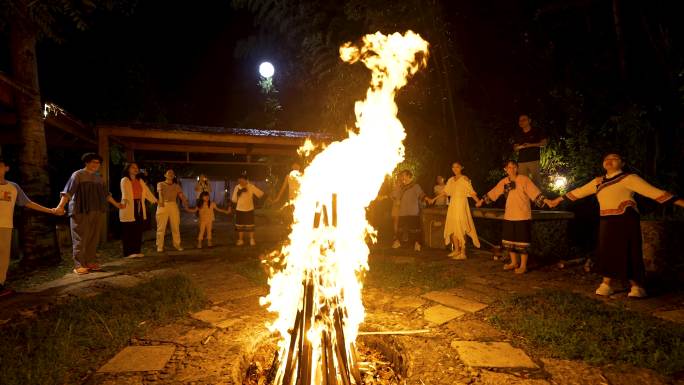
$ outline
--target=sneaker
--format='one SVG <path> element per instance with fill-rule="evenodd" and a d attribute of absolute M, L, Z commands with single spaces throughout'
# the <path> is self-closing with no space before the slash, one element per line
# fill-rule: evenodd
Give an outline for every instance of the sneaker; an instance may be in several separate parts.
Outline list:
<path fill-rule="evenodd" d="M 459 253 L 458 252 L 454 250 L 455 251 L 450 252 L 447 256 L 451 258 L 452 258 L 456 257 Z"/>
<path fill-rule="evenodd" d="M 609 296 L 613 294 L 614 292 L 612 288 L 607 284 L 603 283 L 602 282 L 595 292 L 595 294 L 602 296 Z"/>
<path fill-rule="evenodd" d="M 146 255 L 142 253 L 138 253 L 137 256 L 138 258 L 142 258 Z"/>
<path fill-rule="evenodd" d="M 394 249 L 397 249 L 401 247 L 401 244 L 399 240 L 395 240 L 392 245 L 393 250 Z"/>
<path fill-rule="evenodd" d="M 416 242 L 414 245 L 414 251 L 419 252 L 421 251 L 421 247 L 420 243 Z"/>
<path fill-rule="evenodd" d="M 78 275 L 82 275 L 87 274 L 90 272 L 88 268 L 84 267 L 80 267 L 73 269 L 73 272 L 77 274 Z"/>
<path fill-rule="evenodd" d="M 212 246 L 213 248 L 213 244 L 211 239 L 208 239 L 207 244 L 207 246 L 211 248 Z"/>
<path fill-rule="evenodd" d="M 237 240 L 236 245 L 239 246 L 240 246 L 244 245 L 244 241 L 242 240 Z"/>
<path fill-rule="evenodd" d="M 8 288 L 3 284 L 4 285 L 0 285 L 0 297 L 5 297 L 10 296 L 16 293 L 13 289 L 9 288 Z"/>
<path fill-rule="evenodd" d="M 197 246 L 198 249 L 201 249 L 202 247 L 202 241 L 198 241 Z"/>
<path fill-rule="evenodd" d="M 184 249 L 183 250 L 182 246 L 174 246 L 174 248 L 178 251 L 183 251 Z"/>
<path fill-rule="evenodd" d="M 157 248 L 157 253 L 163 253 L 164 251 L 164 249 L 162 248 Z"/>
<path fill-rule="evenodd" d="M 131 254 L 125 257 L 126 259 L 130 259 L 137 258 L 138 256 L 138 254 Z"/>
<path fill-rule="evenodd" d="M 452 257 L 455 260 L 463 260 L 467 259 L 467 257 L 465 253 L 463 252 L 457 254 Z"/>
<path fill-rule="evenodd" d="M 643 298 L 647 297 L 647 293 L 646 292 L 642 287 L 638 286 L 632 286 L 630 292 L 628 293 L 628 297 L 631 298 Z"/>
<path fill-rule="evenodd" d="M 256 246 L 256 244 L 255 239 L 250 239 L 250 246 Z"/>

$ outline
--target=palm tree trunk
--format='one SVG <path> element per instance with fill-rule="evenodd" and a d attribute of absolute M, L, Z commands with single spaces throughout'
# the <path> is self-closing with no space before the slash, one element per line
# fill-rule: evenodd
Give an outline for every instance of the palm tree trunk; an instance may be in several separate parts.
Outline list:
<path fill-rule="evenodd" d="M 18 20 L 11 25 L 11 61 L 13 76 L 16 81 L 30 89 L 31 93 L 15 93 L 18 121 L 22 142 L 20 153 L 19 168 L 21 176 L 22 187 L 29 197 L 37 203 L 48 205 L 51 195 L 48 166 L 47 148 L 42 107 L 39 90 L 36 54 L 36 45 L 37 37 L 35 31 L 25 26 Z M 32 210 L 24 210 L 21 216 L 20 241 L 23 252 L 22 265 L 32 266 L 59 263 L 61 259 L 57 242 L 54 219 L 50 217 Z"/>

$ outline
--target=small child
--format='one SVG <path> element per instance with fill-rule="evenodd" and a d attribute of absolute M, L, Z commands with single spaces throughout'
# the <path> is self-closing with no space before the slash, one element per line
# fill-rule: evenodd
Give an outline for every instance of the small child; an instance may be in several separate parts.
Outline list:
<path fill-rule="evenodd" d="M 11 295 L 15 292 L 5 287 L 5 283 L 10 260 L 11 243 L 13 224 L 13 215 L 15 206 L 22 206 L 33 210 L 56 215 L 64 215 L 64 210 L 50 209 L 33 202 L 29 199 L 18 185 L 5 179 L 5 174 L 11 169 L 6 164 L 2 158 L 0 158 L 0 297 Z"/>
<path fill-rule="evenodd" d="M 215 219 L 214 210 L 227 214 L 231 213 L 230 207 L 226 210 L 218 208 L 215 202 L 210 201 L 209 191 L 202 191 L 197 200 L 196 208 L 192 211 L 196 211 L 199 218 L 199 230 L 197 248 L 201 249 L 205 231 L 207 235 L 207 246 L 212 248 L 212 227 L 214 219 Z"/>

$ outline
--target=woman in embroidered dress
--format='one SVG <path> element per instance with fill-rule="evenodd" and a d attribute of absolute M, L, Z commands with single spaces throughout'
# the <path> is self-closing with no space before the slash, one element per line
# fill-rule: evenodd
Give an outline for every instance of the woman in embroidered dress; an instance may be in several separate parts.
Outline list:
<path fill-rule="evenodd" d="M 463 166 L 459 161 L 452 164 L 452 171 L 455 175 L 449 179 L 441 192 L 430 201 L 431 205 L 440 197 L 445 199 L 448 195 L 450 199 L 446 216 L 444 231 L 444 237 L 445 245 L 452 244 L 454 249 L 448 256 L 458 260 L 466 259 L 465 246 L 465 234 L 470 237 L 475 247 L 479 248 L 480 244 L 470 210 L 468 203 L 468 197 L 473 198 L 476 202 L 480 202 L 477 194 L 473 188 L 470 179 L 466 176 L 462 174 Z"/>
<path fill-rule="evenodd" d="M 594 179 L 585 185 L 569 192 L 566 195 L 547 202 L 550 207 L 554 207 L 566 199 L 573 201 L 595 194 L 599 202 L 600 212 L 597 271 L 603 276 L 603 280 L 596 291 L 596 295 L 607 296 L 613 294 L 611 279 L 628 280 L 631 286 L 628 298 L 641 298 L 647 295 L 643 287 L 645 279 L 645 270 L 642 254 L 642 242 L 639 216 L 634 198 L 634 192 L 662 203 L 672 203 L 684 208 L 684 200 L 675 198 L 672 194 L 652 186 L 637 175 L 623 172 L 624 161 L 619 153 L 608 153 L 603 160 L 603 168 L 607 171 L 605 175 Z"/>
<path fill-rule="evenodd" d="M 481 206 L 483 201 L 488 204 L 497 200 L 503 194 L 506 200 L 503 225 L 502 246 L 509 251 L 511 263 L 505 265 L 504 270 L 514 270 L 516 274 L 522 274 L 526 272 L 530 245 L 531 241 L 532 215 L 530 201 L 534 201 L 535 205 L 541 208 L 547 201 L 541 192 L 528 176 L 518 174 L 518 165 L 516 161 L 510 160 L 506 164 L 504 169 L 508 175 L 503 179 L 477 203 L 477 207 Z M 518 266 L 518 254 L 521 258 Z"/>

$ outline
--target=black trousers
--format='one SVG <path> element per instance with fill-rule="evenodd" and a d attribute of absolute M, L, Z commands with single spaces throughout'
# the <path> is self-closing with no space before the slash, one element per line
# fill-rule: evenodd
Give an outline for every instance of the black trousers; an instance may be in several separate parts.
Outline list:
<path fill-rule="evenodd" d="M 142 244 L 142 240 L 144 225 L 141 200 L 136 199 L 134 202 L 134 213 L 135 221 L 131 222 L 121 222 L 122 226 L 122 234 L 123 256 L 128 256 L 140 253 Z"/>

